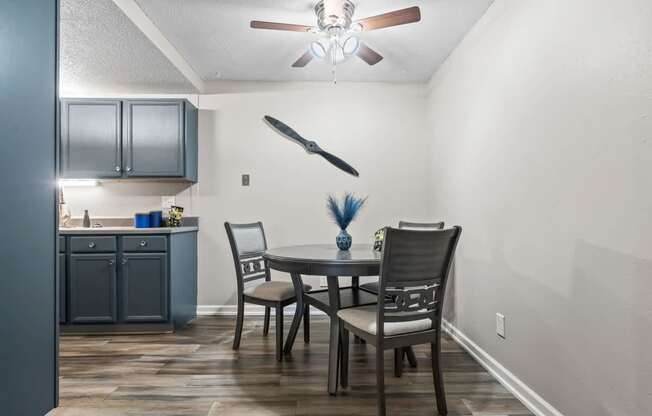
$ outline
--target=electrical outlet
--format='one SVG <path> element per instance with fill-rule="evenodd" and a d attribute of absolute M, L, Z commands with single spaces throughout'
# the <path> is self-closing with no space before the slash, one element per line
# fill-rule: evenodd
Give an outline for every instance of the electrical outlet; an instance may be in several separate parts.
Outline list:
<path fill-rule="evenodd" d="M 497 335 L 504 339 L 505 339 L 505 317 L 504 315 L 500 313 L 496 313 L 496 331 Z"/>
<path fill-rule="evenodd" d="M 162 196 L 161 199 L 161 206 L 163 210 L 167 210 L 172 206 L 176 205 L 176 197 L 174 196 Z"/>
<path fill-rule="evenodd" d="M 249 186 L 250 184 L 250 175 L 248 174 L 242 174 L 241 182 L 242 186 Z"/>

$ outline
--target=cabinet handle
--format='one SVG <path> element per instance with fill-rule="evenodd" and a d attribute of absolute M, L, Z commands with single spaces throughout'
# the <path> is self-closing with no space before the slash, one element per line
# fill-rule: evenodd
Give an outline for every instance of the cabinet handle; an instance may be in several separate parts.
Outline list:
<path fill-rule="evenodd" d="M 140 246 L 143 247 L 145 247 L 147 244 L 147 242 L 143 240 L 143 241 L 140 242 Z"/>
<path fill-rule="evenodd" d="M 120 166 L 116 166 L 115 169 L 116 172 L 120 172 L 121 170 Z"/>
<path fill-rule="evenodd" d="M 89 242 L 88 247 L 90 248 L 94 248 L 96 247 L 96 243 L 94 242 Z"/>
<path fill-rule="evenodd" d="M 132 168 L 128 166 L 127 165 L 126 170 L 127 172 L 131 172 L 132 170 Z"/>
<path fill-rule="evenodd" d="M 109 260 L 108 262 L 109 266 L 113 266 L 115 262 L 113 261 L 115 260 Z"/>
<path fill-rule="evenodd" d="M 125 265 L 129 262 L 128 261 L 127 259 L 123 259 L 122 262 L 123 265 Z"/>

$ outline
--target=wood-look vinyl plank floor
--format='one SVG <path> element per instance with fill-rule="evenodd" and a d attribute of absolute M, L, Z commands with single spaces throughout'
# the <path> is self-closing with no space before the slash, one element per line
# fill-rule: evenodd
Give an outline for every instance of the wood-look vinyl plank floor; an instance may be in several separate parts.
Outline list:
<path fill-rule="evenodd" d="M 267 338 L 262 336 L 262 318 L 246 319 L 240 351 L 232 351 L 234 317 L 203 317 L 173 334 L 151 335 L 77 335 L 60 337 L 60 407 L 53 412 L 53 416 L 309 416 L 372 416 L 376 414 L 375 352 L 372 346 L 357 344 L 350 345 L 350 386 L 334 397 L 327 395 L 328 339 L 328 319 L 320 317 L 313 318 L 311 324 L 311 344 L 304 344 L 300 330 L 293 352 L 281 363 L 275 361 L 274 323 Z M 449 415 L 470 416 L 533 415 L 526 408 L 451 339 L 445 335 L 442 346 L 442 359 Z M 430 346 L 417 346 L 415 350 L 419 365 L 415 370 L 407 365 L 401 378 L 393 377 L 392 351 L 386 351 L 385 372 L 388 414 L 406 416 L 435 415 L 435 398 L 430 367 Z M 286 332 L 290 322 L 289 318 L 285 324 Z"/>

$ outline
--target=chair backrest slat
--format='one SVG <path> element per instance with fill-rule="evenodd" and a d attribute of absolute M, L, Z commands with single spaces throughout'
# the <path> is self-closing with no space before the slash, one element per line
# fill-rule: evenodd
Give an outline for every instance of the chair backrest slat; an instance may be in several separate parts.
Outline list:
<path fill-rule="evenodd" d="M 400 220 L 398 226 L 399 229 L 405 229 L 424 230 L 439 229 L 443 229 L 445 225 L 444 221 L 433 223 L 422 223 L 406 221 Z"/>
<path fill-rule="evenodd" d="M 443 301 L 447 279 L 461 232 L 461 227 L 456 226 L 448 229 L 415 230 L 386 228 L 385 233 L 380 272 L 378 322 L 403 322 L 431 318 L 434 328 L 439 328 L 441 323 L 441 305 Z M 388 296 L 392 301 L 384 301 Z"/>
<path fill-rule="evenodd" d="M 235 266 L 239 292 L 243 289 L 244 282 L 245 283 L 261 279 L 269 280 L 269 270 L 262 256 L 267 247 L 263 226 L 261 222 L 242 224 L 236 224 L 225 222 L 225 227 L 231 248 Z"/>

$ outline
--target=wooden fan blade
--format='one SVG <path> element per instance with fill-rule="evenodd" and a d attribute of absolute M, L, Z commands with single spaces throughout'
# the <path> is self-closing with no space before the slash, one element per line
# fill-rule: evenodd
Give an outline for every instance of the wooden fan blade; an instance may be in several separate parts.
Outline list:
<path fill-rule="evenodd" d="M 360 58 L 370 65 L 375 65 L 383 59 L 383 56 L 378 53 L 363 43 L 361 43 L 356 54 Z"/>
<path fill-rule="evenodd" d="M 362 19 L 356 22 L 361 25 L 363 31 L 367 31 L 405 24 L 412 23 L 420 21 L 421 17 L 420 8 L 417 6 L 394 11 Z"/>
<path fill-rule="evenodd" d="M 306 51 L 299 59 L 292 64 L 292 67 L 305 67 L 308 63 L 312 61 L 313 57 L 312 53 L 310 51 Z"/>
<path fill-rule="evenodd" d="M 311 26 L 293 24 L 279 23 L 275 22 L 255 21 L 255 20 L 250 22 L 250 27 L 256 29 L 282 30 L 283 31 L 309 32 L 313 29 Z"/>

